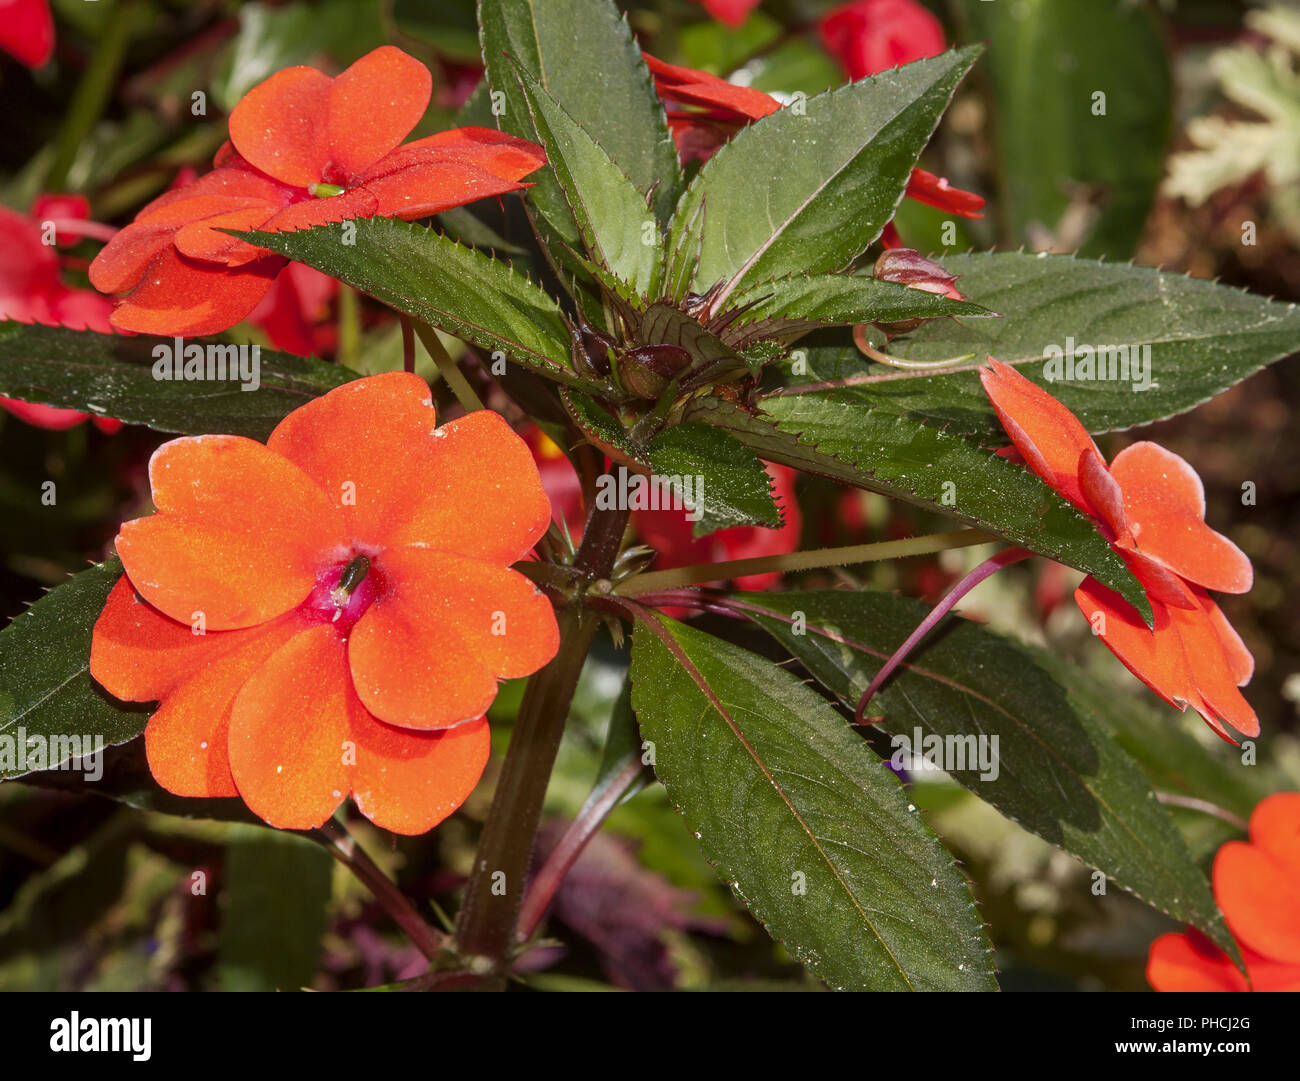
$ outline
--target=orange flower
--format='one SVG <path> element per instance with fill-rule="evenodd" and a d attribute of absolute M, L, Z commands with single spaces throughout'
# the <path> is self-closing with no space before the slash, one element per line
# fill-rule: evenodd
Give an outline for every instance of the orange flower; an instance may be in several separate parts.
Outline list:
<path fill-rule="evenodd" d="M 498 679 L 528 675 L 549 661 L 559 645 L 550 602 L 508 565 L 524 556 L 546 528 L 551 512 L 527 447 L 496 413 L 479 411 L 436 428 L 428 387 L 414 374 L 391 373 L 351 382 L 296 410 L 279 424 L 266 445 L 236 436 L 183 437 L 160 446 L 149 464 L 156 514 L 124 524 L 116 541 L 125 569 L 94 629 L 90 672 L 114 696 L 133 701 L 161 701 L 144 734 L 151 771 L 162 787 L 181 796 L 238 796 L 269 824 L 286 829 L 317 827 L 350 792 L 360 810 L 378 825 L 404 834 L 426 831 L 453 811 L 474 787 L 488 758 L 489 738 L 483 713 L 495 697 Z"/>
<path fill-rule="evenodd" d="M 335 79 L 305 65 L 280 71 L 250 91 L 230 113 L 230 140 L 217 152 L 214 171 L 153 201 L 99 253 L 90 268 L 91 283 L 105 293 L 128 294 L 112 316 L 117 328 L 168 335 L 217 333 L 239 322 L 255 308 L 286 261 L 218 230 L 290 231 L 358 217 L 389 216 L 413 221 L 471 201 L 527 187 L 518 181 L 546 162 L 540 147 L 494 130 L 466 126 L 398 146 L 423 116 L 431 95 L 431 76 L 422 64 L 394 47 L 385 46 L 365 55 Z"/>
<path fill-rule="evenodd" d="M 1180 711 L 1190 705 L 1224 739 L 1235 743 L 1223 721 L 1247 737 L 1261 732 L 1256 714 L 1238 690 L 1253 676 L 1253 658 L 1206 590 L 1243 594 L 1252 587 L 1253 572 L 1248 558 L 1232 542 L 1206 525 L 1204 491 L 1198 474 L 1184 459 L 1152 442 L 1138 442 L 1121 451 L 1108 468 L 1096 445 L 1075 416 L 1060 402 L 1012 368 L 991 358 L 980 379 L 1008 435 L 1030 468 L 1078 509 L 1098 520 L 1102 532 L 1145 588 L 1155 616 L 1152 630 L 1123 598 L 1089 576 L 1075 592 L 1075 601 L 1108 647 L 1147 686 Z"/>
<path fill-rule="evenodd" d="M 1151 945 L 1147 969 L 1148 982 L 1158 991 L 1300 991 L 1300 793 L 1281 793 L 1266 798 L 1254 809 L 1249 826 L 1249 842 L 1231 841 L 1221 847 L 1214 862 L 1213 885 L 1216 898 L 1242 954 L 1249 978 L 1243 976 L 1230 959 L 1203 935 L 1190 927 L 1186 933 L 1164 934 Z"/>

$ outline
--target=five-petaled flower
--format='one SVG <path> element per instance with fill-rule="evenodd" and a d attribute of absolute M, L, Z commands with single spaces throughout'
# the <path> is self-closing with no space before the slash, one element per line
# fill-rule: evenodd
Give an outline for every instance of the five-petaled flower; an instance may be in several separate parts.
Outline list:
<path fill-rule="evenodd" d="M 236 436 L 194 436 L 165 443 L 150 460 L 150 477 L 157 514 L 125 523 L 116 540 L 125 569 L 94 629 L 90 672 L 114 696 L 133 701 L 161 701 L 144 734 L 150 770 L 165 789 L 184 796 L 239 797 L 268 824 L 303 829 L 321 824 L 350 792 L 360 811 L 381 827 L 404 833 L 426 831 L 453 811 L 473 788 L 487 761 L 489 740 L 484 712 L 496 695 L 498 679 L 528 675 L 549 661 L 559 645 L 551 603 L 509 565 L 525 555 L 545 530 L 551 513 L 528 448 L 496 413 L 480 410 L 437 428 L 427 385 L 414 374 L 391 373 L 351 382 L 295 410 L 276 427 L 267 444 Z"/>
<path fill-rule="evenodd" d="M 1204 490 L 1198 474 L 1183 458 L 1150 441 L 1137 442 L 1121 451 L 1109 467 L 1081 423 L 1063 404 L 1011 367 L 991 359 L 980 379 L 1008 435 L 1028 466 L 1068 501 L 1098 521 L 1101 530 L 1145 589 L 1153 611 L 1154 625 L 1149 628 L 1132 605 L 1090 576 L 1076 589 L 1075 600 L 1107 647 L 1149 688 L 1180 710 L 1190 705 L 1225 741 L 1236 742 L 1223 723 L 1249 737 L 1261 732 L 1255 712 L 1237 689 L 1250 681 L 1255 666 L 1250 652 L 1206 590 L 1244 594 L 1254 581 L 1250 561 L 1238 547 L 1204 523 Z"/>
<path fill-rule="evenodd" d="M 545 153 L 536 145 L 491 129 L 472 127 L 449 130 L 399 146 L 423 116 L 431 95 L 431 77 L 424 65 L 392 46 L 381 46 L 333 78 L 305 65 L 281 70 L 250 91 L 230 113 L 229 140 L 216 154 L 214 171 L 153 201 L 98 254 L 90 269 L 91 282 L 104 293 L 127 294 L 112 316 L 115 327 L 146 333 L 199 335 L 223 331 L 243 320 L 257 305 L 286 261 L 221 230 L 289 231 L 356 218 L 386 216 L 410 220 L 426 217 L 468 202 L 525 188 L 522 178 L 545 164 Z"/>
<path fill-rule="evenodd" d="M 1249 842 L 1231 841 L 1219 848 L 1213 867 L 1213 886 L 1216 899 L 1239 948 L 1247 972 L 1244 976 L 1228 956 L 1196 929 L 1163 935 L 1151 945 L 1147 969 L 1148 982 L 1158 991 L 1300 991 L 1300 793 L 1279 793 L 1266 798 L 1255 807 L 1249 823 Z"/>
<path fill-rule="evenodd" d="M 758 90 L 733 84 L 714 75 L 665 62 L 645 52 L 644 57 L 654 78 L 657 93 L 670 107 L 667 114 L 670 129 L 683 162 L 706 160 L 742 127 L 778 111 L 782 107 L 777 100 Z M 908 197 L 961 217 L 980 218 L 986 201 L 980 196 L 954 187 L 946 179 L 916 167 L 910 175 L 906 191 Z M 885 247 L 900 247 L 901 243 L 891 221 L 882 237 Z"/>

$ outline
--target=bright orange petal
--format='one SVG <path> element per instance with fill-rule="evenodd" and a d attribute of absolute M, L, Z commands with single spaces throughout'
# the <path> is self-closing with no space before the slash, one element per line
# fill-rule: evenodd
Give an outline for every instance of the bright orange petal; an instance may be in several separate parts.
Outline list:
<path fill-rule="evenodd" d="M 654 79 L 656 90 L 660 96 L 670 101 L 724 110 L 742 120 L 755 120 L 776 112 L 781 104 L 767 94 L 751 88 L 738 86 L 716 76 L 690 68 L 667 63 L 647 53 L 642 53 Z"/>
<path fill-rule="evenodd" d="M 356 764 L 352 771 L 353 798 L 359 810 L 377 826 L 401 834 L 418 834 L 428 830 L 456 811 L 479 781 L 490 755 L 490 734 L 486 720 L 479 719 L 439 732 L 415 732 L 383 724 L 358 705 L 352 713 L 352 738 L 356 745 Z"/>
<path fill-rule="evenodd" d="M 1168 933 L 1155 940 L 1150 949 L 1146 974 L 1148 982 L 1158 992 L 1244 992 L 1250 990 L 1246 979 L 1227 956 L 1215 947 L 1202 935 L 1193 932 L 1188 934 Z"/>
<path fill-rule="evenodd" d="M 399 144 L 422 118 L 431 96 L 432 80 L 428 69 L 417 60 L 393 46 L 382 46 L 363 56 L 332 81 L 328 99 L 327 130 L 331 163 L 347 178 L 361 173 Z"/>
<path fill-rule="evenodd" d="M 1271 795 L 1258 804 L 1251 815 L 1250 826 L 1250 842 L 1266 852 L 1287 870 L 1288 877 L 1294 882 L 1300 882 L 1300 793 L 1287 792 Z"/>
<path fill-rule="evenodd" d="M 1249 738 L 1260 734 L 1259 721 L 1253 709 L 1238 690 L 1237 673 L 1225 653 L 1216 625 L 1203 605 L 1208 599 L 1204 592 L 1195 590 L 1199 603 L 1196 609 L 1166 608 L 1182 644 L 1196 690 L 1202 702 L 1217 718 Z M 1197 707 L 1199 712 L 1217 728 L 1206 708 Z"/>
<path fill-rule="evenodd" d="M 286 612 L 308 597 L 323 560 L 334 553 L 345 554 L 343 520 L 319 489 L 295 465 L 256 441 L 234 436 L 200 436 L 174 440 L 161 446 L 150 460 L 150 476 L 157 515 L 126 523 L 117 537 L 117 549 L 134 587 L 162 613 L 189 625 L 201 611 L 207 631 L 253 626 Z"/>
<path fill-rule="evenodd" d="M 144 702 L 156 701 L 214 653 L 215 636 L 194 634 L 190 625 L 167 618 L 138 596 L 125 574 L 111 590 L 104 608 L 94 625 L 90 658 L 90 673 L 113 696 L 127 701 Z"/>
<path fill-rule="evenodd" d="M 1032 470 L 1068 500 L 1087 513 L 1095 513 L 1084 496 L 1080 478 L 1082 458 L 1093 455 L 1105 466 L 1094 442 L 1074 415 L 1050 394 L 1027 379 L 1013 368 L 989 357 L 989 366 L 980 371 L 981 382 L 1005 430 Z"/>
<path fill-rule="evenodd" d="M 219 264 L 190 261 L 176 252 L 169 233 L 166 242 L 159 246 L 138 284 L 113 312 L 111 322 L 116 329 L 145 334 L 198 336 L 219 333 L 239 323 L 258 305 L 286 260 L 277 256 L 261 258 L 232 270 Z"/>
<path fill-rule="evenodd" d="M 236 696 L 269 656 L 302 628 L 292 615 L 272 623 L 244 631 L 211 634 L 213 654 L 199 667 L 166 693 L 158 709 L 149 720 L 145 733 L 145 743 L 150 771 L 161 786 L 174 794 L 190 797 L 231 797 L 239 794 L 229 767 L 228 740 L 230 720 Z"/>
<path fill-rule="evenodd" d="M 1213 883 L 1215 896 L 1234 935 L 1253 950 L 1272 960 L 1292 964 L 1300 963 L 1300 878 L 1261 846 L 1234 841 L 1223 845 L 1216 856 L 1213 871 Z"/>
<path fill-rule="evenodd" d="M 1203 594 L 1202 603 L 1216 632 L 1233 680 L 1239 687 L 1248 684 L 1254 673 L 1254 659 L 1241 638 L 1217 604 L 1207 596 Z"/>
<path fill-rule="evenodd" d="M 1188 580 L 1212 590 L 1234 593 L 1247 592 L 1251 587 L 1253 576 L 1250 561 L 1238 547 L 1204 523 L 1205 506 L 1203 485 L 1196 471 L 1181 457 L 1152 442 L 1137 442 L 1119 453 L 1111 465 L 1110 472 L 1123 490 L 1125 508 L 1136 548 Z"/>
<path fill-rule="evenodd" d="M 351 721 L 355 697 L 347 670 L 344 644 L 330 624 L 320 624 L 301 632 L 280 647 L 248 681 L 235 699 L 229 730 L 229 763 L 240 795 L 252 811 L 277 828 L 304 829 L 319 827 L 346 797 L 349 787 Z"/>
<path fill-rule="evenodd" d="M 322 180 L 322 172 L 329 159 L 329 107 L 333 80 L 318 70 L 305 66 L 296 66 L 277 72 L 248 92 L 232 111 L 229 120 L 230 139 L 243 158 L 268 175 L 292 186 L 302 188 Z"/>

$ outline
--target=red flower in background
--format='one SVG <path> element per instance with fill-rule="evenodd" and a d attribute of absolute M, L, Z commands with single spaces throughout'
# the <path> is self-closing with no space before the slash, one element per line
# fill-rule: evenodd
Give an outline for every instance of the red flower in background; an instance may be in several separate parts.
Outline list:
<path fill-rule="evenodd" d="M 1150 946 L 1147 979 L 1156 991 L 1300 991 L 1300 793 L 1282 793 L 1265 798 L 1251 814 L 1248 842 L 1232 841 L 1220 847 L 1213 866 L 1213 886 L 1216 899 L 1241 952 L 1248 976 L 1243 976 L 1230 959 L 1201 933 L 1193 929 L 1161 936 Z"/>
<path fill-rule="evenodd" d="M 1097 520 L 1102 531 L 1146 590 L 1155 617 L 1153 630 L 1123 598 L 1088 576 L 1076 591 L 1075 600 L 1106 645 L 1141 681 L 1178 710 L 1191 706 L 1224 739 L 1234 743 L 1223 722 L 1249 737 L 1261 732 L 1256 714 L 1238 690 L 1253 676 L 1253 658 L 1206 590 L 1243 594 L 1252 587 L 1253 573 L 1249 559 L 1232 542 L 1206 525 L 1204 491 L 1198 474 L 1184 459 L 1152 442 L 1138 442 L 1121 451 L 1109 467 L 1083 426 L 1063 404 L 1012 368 L 989 358 L 990 366 L 981 371 L 981 381 L 1008 435 L 1030 469 L 1080 510 Z"/>
<path fill-rule="evenodd" d="M 698 0 L 708 13 L 716 20 L 732 28 L 739 28 L 746 20 L 751 12 L 759 6 L 760 0 Z"/>
<path fill-rule="evenodd" d="M 48 0 L 0 0 L 0 48 L 9 53 L 30 69 L 42 67 L 52 56 L 55 40 L 54 26 Z"/>
<path fill-rule="evenodd" d="M 149 462 L 156 514 L 124 524 L 115 544 L 127 573 L 114 589 L 94 629 L 90 664 L 93 677 L 119 699 L 161 702 L 145 729 L 146 751 L 153 776 L 167 790 L 186 797 L 240 797 L 260 817 L 279 828 L 312 828 L 327 819 L 350 792 L 361 812 L 382 827 L 402 833 L 422 833 L 450 814 L 474 787 L 488 758 L 489 738 L 483 714 L 495 697 L 498 679 L 528 675 L 552 659 L 558 645 L 557 623 L 547 598 L 509 565 L 526 555 L 547 526 L 550 511 L 528 449 L 497 414 L 481 410 L 437 428 L 428 386 L 414 374 L 391 373 L 351 382 L 296 410 L 277 426 L 266 445 L 233 435 L 181 438 L 162 445 Z"/>
<path fill-rule="evenodd" d="M 54 224 L 52 240 L 60 241 L 68 235 L 63 227 L 87 216 L 86 200 L 67 196 L 42 196 L 35 204 L 32 218 L 0 207 L 0 319 L 109 333 L 112 301 L 88 289 L 72 289 L 63 283 L 57 245 L 45 243 L 47 223 Z M 38 427 L 59 430 L 72 427 L 92 418 L 87 413 L 0 397 L 0 407 Z M 107 433 L 120 429 L 121 421 L 95 416 L 94 424 Z"/>
<path fill-rule="evenodd" d="M 737 86 L 711 74 L 664 62 L 646 53 L 642 53 L 655 81 L 656 90 L 668 107 L 668 121 L 682 161 L 705 160 L 745 125 L 776 112 L 782 105 L 769 95 L 752 88 Z M 911 173 L 906 193 L 909 197 L 955 215 L 968 218 L 981 218 L 985 200 L 976 194 L 952 187 L 946 179 L 918 168 Z M 900 247 L 891 222 L 884 235 L 886 247 Z"/>
<path fill-rule="evenodd" d="M 694 524 L 687 518 L 685 510 L 635 510 L 630 517 L 640 539 L 658 552 L 653 569 L 663 570 L 686 566 L 791 553 L 798 547 L 802 526 L 802 520 L 794 489 L 797 472 L 786 466 L 768 463 L 766 467 L 772 482 L 772 493 L 782 511 L 782 525 L 776 529 L 759 526 L 739 526 L 725 529 L 697 538 L 693 534 Z M 767 590 L 779 582 L 781 574 L 773 572 L 739 577 L 733 582 L 738 589 Z M 680 615 L 684 610 L 666 606 L 665 611 L 671 615 Z"/>
<path fill-rule="evenodd" d="M 144 333 L 205 334 L 225 330 L 250 315 L 287 261 L 232 237 L 220 229 L 288 231 L 359 217 L 422 218 L 475 200 L 524 188 L 520 180 L 546 162 L 540 147 L 488 128 L 458 128 L 399 146 L 423 116 L 431 96 L 432 80 L 424 65 L 397 49 L 386 45 L 367 54 L 334 79 L 305 65 L 282 70 L 251 90 L 231 112 L 230 141 L 217 152 L 214 171 L 153 201 L 101 251 L 91 267 L 91 282 L 104 293 L 126 294 L 111 318 L 115 326 Z"/>
<path fill-rule="evenodd" d="M 339 291 L 339 282 L 316 269 L 300 263 L 290 263 L 275 279 L 270 289 L 249 315 L 248 322 L 264 328 L 274 348 L 303 356 L 321 356 L 335 348 L 338 329 L 333 324 L 320 325 L 330 304 Z"/>
<path fill-rule="evenodd" d="M 942 25 L 934 15 L 913 0 L 853 0 L 830 11 L 819 22 L 818 27 L 823 46 L 840 64 L 850 80 L 856 80 L 917 60 L 936 56 L 947 47 Z"/>
<path fill-rule="evenodd" d="M 576 542 L 581 540 L 585 523 L 581 482 L 571 462 L 558 445 L 537 426 L 530 423 L 521 433 L 533 456 L 544 489 L 552 509 L 552 521 L 567 528 L 571 539 Z"/>

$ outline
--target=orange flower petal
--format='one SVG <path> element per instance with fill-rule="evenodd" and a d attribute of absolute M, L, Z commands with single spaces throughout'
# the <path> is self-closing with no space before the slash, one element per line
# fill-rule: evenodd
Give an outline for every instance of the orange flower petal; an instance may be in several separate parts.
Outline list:
<path fill-rule="evenodd" d="M 327 120 L 330 160 L 345 178 L 361 173 L 399 144 L 422 118 L 431 96 L 432 78 L 427 68 L 415 58 L 392 46 L 382 46 L 363 56 L 332 81 L 329 96 Z"/>
<path fill-rule="evenodd" d="M 1169 607 L 1167 611 L 1181 642 L 1198 695 L 1206 707 L 1245 736 L 1254 737 L 1260 734 L 1259 721 L 1254 711 L 1238 689 L 1237 672 L 1225 654 L 1218 628 L 1204 605 L 1208 598 L 1201 590 L 1195 590 L 1199 606 L 1194 609 Z M 1198 711 L 1209 721 L 1206 710 L 1198 707 Z"/>
<path fill-rule="evenodd" d="M 1214 893 L 1233 933 L 1242 943 L 1271 960 L 1294 964 L 1300 963 L 1300 878 L 1293 869 L 1260 846 L 1234 841 L 1221 846 L 1215 859 L 1213 871 Z"/>
<path fill-rule="evenodd" d="M 229 727 L 229 760 L 239 794 L 252 811 L 277 828 L 304 829 L 319 827 L 334 811 L 349 792 L 351 712 L 355 707 L 355 696 L 347 670 L 344 644 L 330 624 L 319 624 L 296 635 L 278 649 L 246 683 L 235 700 Z"/>
<path fill-rule="evenodd" d="M 305 66 L 295 66 L 277 72 L 248 92 L 232 111 L 229 120 L 230 140 L 243 158 L 267 175 L 292 186 L 302 188 L 322 180 L 322 171 L 329 160 L 329 108 L 333 80 L 318 70 Z"/>
<path fill-rule="evenodd" d="M 657 92 L 667 100 L 706 107 L 720 107 L 746 120 L 755 120 L 776 112 L 781 105 L 769 95 L 751 88 L 738 86 L 716 76 L 690 68 L 667 63 L 643 52 L 644 58 L 654 78 Z"/>
<path fill-rule="evenodd" d="M 1149 629 L 1135 610 L 1117 594 L 1088 576 L 1073 594 L 1077 604 L 1104 643 L 1133 674 L 1163 699 L 1180 710 L 1190 704 L 1197 708 L 1202 704 L 1194 686 L 1180 638 L 1174 629 L 1168 607 L 1152 598 L 1154 629 Z M 1222 728 L 1212 723 L 1224 738 L 1228 738 Z"/>
<path fill-rule="evenodd" d="M 983 197 L 971 192 L 953 187 L 945 177 L 941 177 L 915 167 L 909 177 L 906 194 L 909 198 L 944 211 L 968 218 L 981 218 L 986 201 Z"/>
<path fill-rule="evenodd" d="M 94 625 L 90 658 L 90 673 L 114 697 L 128 701 L 148 702 L 160 700 L 168 691 L 211 656 L 216 636 L 194 634 L 189 624 L 177 622 L 163 615 L 139 597 L 125 574 L 111 590 L 104 608 Z"/>
<path fill-rule="evenodd" d="M 212 654 L 194 671 L 168 691 L 145 729 L 145 743 L 150 771 L 161 786 L 174 794 L 190 797 L 232 797 L 238 794 L 229 763 L 228 742 L 230 720 L 237 695 L 271 654 L 301 630 L 301 624 L 292 616 L 253 629 L 212 634 Z"/>
<path fill-rule="evenodd" d="M 1202 603 L 1217 635 L 1233 681 L 1239 686 L 1245 686 L 1254 675 L 1254 659 L 1237 632 L 1229 622 L 1219 607 L 1210 597 L 1202 595 Z"/>
<path fill-rule="evenodd" d="M 1157 992 L 1244 992 L 1250 989 L 1246 979 L 1227 956 L 1199 933 L 1191 932 L 1187 934 L 1170 933 L 1161 936 L 1151 945 L 1146 973 L 1148 982 Z"/>
<path fill-rule="evenodd" d="M 1250 822 L 1250 838 L 1252 844 L 1265 851 L 1285 868 L 1287 877 L 1300 884 L 1300 793 L 1285 792 L 1272 795 L 1261 801 L 1253 811 Z"/>
<path fill-rule="evenodd" d="M 201 613 L 209 631 L 248 627 L 280 615 L 304 600 L 314 585 L 322 558 L 338 547 L 342 556 L 346 537 L 341 516 L 305 474 L 292 463 L 256 441 L 234 436 L 204 436 L 175 439 L 157 449 L 150 461 L 150 476 L 157 515 L 125 523 L 117 539 L 117 550 L 136 589 L 166 615 L 189 624 Z"/>
<path fill-rule="evenodd" d="M 1050 394 L 1027 379 L 1013 368 L 989 357 L 989 366 L 980 371 L 981 382 L 1005 430 L 1032 470 L 1065 498 L 1087 513 L 1094 514 L 1083 493 L 1080 478 L 1082 458 L 1094 455 L 1104 467 L 1104 461 L 1091 438 L 1074 415 Z"/>
<path fill-rule="evenodd" d="M 486 720 L 471 721 L 451 729 L 435 732 L 414 732 L 383 724 L 357 704 L 352 713 L 352 738 L 356 745 L 356 764 L 352 771 L 353 798 L 359 810 L 378 827 L 402 834 L 420 834 L 444 820 L 462 804 L 481 777 L 490 755 L 490 734 Z"/>
<path fill-rule="evenodd" d="M 146 334 L 198 336 L 219 333 L 242 321 L 257 305 L 286 261 L 278 256 L 263 258 L 236 269 L 189 261 L 174 250 L 170 237 L 159 246 L 140 283 L 116 308 L 111 318 L 112 325 L 120 330 Z"/>
<path fill-rule="evenodd" d="M 358 695 L 374 715 L 391 724 L 418 729 L 444 728 L 481 715 L 495 697 L 498 679 L 529 675 L 553 658 L 558 646 L 558 631 L 550 602 L 520 573 L 441 551 L 409 548 L 385 550 L 378 563 L 384 582 L 383 591 L 354 628 L 349 641 L 349 658 Z"/>
<path fill-rule="evenodd" d="M 545 530 L 551 511 L 527 445 L 495 412 L 479 411 L 437 429 L 428 386 L 415 375 L 394 372 L 348 383 L 294 411 L 274 430 L 268 446 L 300 466 L 330 498 L 340 499 L 345 490 L 356 503 L 342 507 L 353 538 L 378 546 L 423 545 L 507 565 L 525 554 Z"/>
<path fill-rule="evenodd" d="M 305 200 L 291 204 L 266 221 L 260 228 L 269 232 L 288 232 L 355 218 L 374 216 L 378 211 L 378 202 L 375 195 L 363 189 L 354 188 L 339 195 Z"/>
<path fill-rule="evenodd" d="M 1237 546 L 1205 524 L 1204 488 L 1197 473 L 1183 458 L 1154 443 L 1145 441 L 1131 445 L 1117 455 L 1109 470 L 1123 491 L 1125 508 L 1136 548 L 1184 578 L 1212 590 L 1236 593 L 1250 590 L 1254 574 L 1249 560 Z"/>

